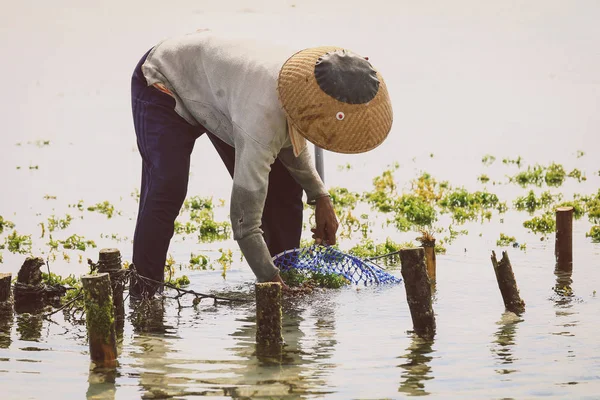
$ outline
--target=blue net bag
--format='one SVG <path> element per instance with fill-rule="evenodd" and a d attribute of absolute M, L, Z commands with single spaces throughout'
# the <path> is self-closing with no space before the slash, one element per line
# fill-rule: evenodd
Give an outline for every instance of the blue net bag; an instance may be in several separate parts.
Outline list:
<path fill-rule="evenodd" d="M 273 257 L 274 264 L 282 271 L 287 271 L 292 269 L 313 271 L 323 273 L 340 275 L 344 277 L 353 284 L 364 284 L 364 286 L 376 284 L 394 284 L 402 282 L 402 280 L 388 273 L 372 262 L 367 260 L 363 260 L 355 256 L 341 252 L 341 251 L 332 247 L 314 245 L 309 247 L 296 249 L 287 250 Z"/>

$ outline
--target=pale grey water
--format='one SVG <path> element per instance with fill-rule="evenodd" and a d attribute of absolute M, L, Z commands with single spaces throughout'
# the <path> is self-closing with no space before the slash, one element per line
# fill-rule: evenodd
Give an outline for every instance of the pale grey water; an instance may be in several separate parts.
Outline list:
<path fill-rule="evenodd" d="M 8 5 L 0 17 L 3 88 L 3 118 L 0 215 L 16 223 L 18 232 L 33 234 L 36 255 L 46 248 L 38 224 L 52 214 L 80 216 L 64 234 L 78 233 L 96 241 L 98 247 L 119 247 L 127 260 L 132 252 L 129 238 L 118 243 L 100 234 L 131 238 L 137 204 L 130 195 L 139 183 L 139 163 L 130 116 L 128 87 L 131 72 L 142 53 L 163 37 L 202 28 L 222 28 L 304 45 L 340 44 L 367 55 L 385 76 L 394 102 L 395 126 L 385 145 L 368 154 L 352 157 L 326 153 L 327 184 L 363 192 L 371 189 L 371 180 L 390 164 L 399 163 L 396 179 L 401 188 L 422 171 L 472 190 L 484 187 L 476 179 L 482 172 L 501 183 L 518 169 L 500 164 L 501 158 L 523 156 L 525 165 L 555 161 L 586 172 L 588 180 L 581 184 L 569 181 L 553 193 L 593 193 L 598 190 L 600 109 L 600 4 L 593 1 L 516 1 L 491 4 L 476 1 L 374 2 L 179 2 L 107 2 L 92 6 L 64 0 L 48 3 L 26 1 Z M 554 274 L 553 235 L 544 241 L 522 229 L 523 214 L 512 213 L 484 225 L 466 224 L 470 235 L 459 237 L 438 260 L 438 281 L 435 305 L 438 331 L 433 345 L 419 344 L 407 332 L 412 326 L 402 286 L 331 291 L 286 306 L 285 331 L 289 359 L 281 366 L 263 366 L 253 354 L 253 306 L 204 305 L 179 311 L 172 302 L 165 305 L 163 334 L 139 334 L 127 323 L 115 383 L 97 383 L 98 376 L 90 372 L 85 331 L 57 318 L 57 324 L 44 321 L 38 329 L 26 330 L 22 315 L 15 316 L 9 343 L 0 347 L 0 388 L 3 398 L 82 398 L 87 394 L 101 398 L 137 398 L 159 390 L 172 395 L 209 391 L 223 398 L 402 398 L 409 394 L 427 394 L 434 398 L 581 398 L 600 399 L 600 343 L 597 337 L 600 279 L 600 247 L 584 237 L 590 226 L 586 219 L 575 222 L 573 291 L 577 298 L 565 305 L 553 297 Z M 506 318 L 489 259 L 500 231 L 527 243 L 527 252 L 508 249 L 527 310 L 519 323 Z M 194 155 L 189 194 L 228 199 L 230 182 L 224 167 L 208 168 L 219 160 L 204 138 L 199 140 Z M 253 281 L 248 268 L 236 261 L 224 281 L 219 271 L 191 272 L 192 288 L 201 291 L 244 288 Z M 191 252 L 236 248 L 233 241 L 199 245 L 178 239 L 169 250 L 178 263 L 186 263 Z M 67 207 L 82 199 L 87 206 L 109 199 L 123 214 L 112 219 Z M 85 269 L 73 251 L 70 264 L 58 258 L 52 265 L 53 272 L 82 274 Z M 413 240 L 416 233 L 402 233 L 374 224 L 373 239 Z M 506 184 L 487 187 L 507 202 L 526 191 Z M 4 252 L 0 270 L 16 273 L 24 257 Z M 488 168 L 480 163 L 484 154 L 496 155 L 497 162 Z M 227 207 L 218 209 L 217 220 L 227 219 Z M 35 140 L 51 140 L 50 146 L 36 147 Z M 82 254 L 96 260 L 97 248 Z M 338 170 L 337 165 L 352 164 L 351 171 Z M 355 241 L 345 240 L 341 247 L 349 248 Z M 56 200 L 43 200 L 45 194 L 58 196 Z"/>

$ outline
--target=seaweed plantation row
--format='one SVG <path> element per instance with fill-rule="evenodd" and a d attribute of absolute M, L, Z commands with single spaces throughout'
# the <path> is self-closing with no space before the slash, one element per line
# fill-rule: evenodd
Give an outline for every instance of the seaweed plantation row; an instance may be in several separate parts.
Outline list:
<path fill-rule="evenodd" d="M 442 253 L 461 235 L 469 235 L 466 224 L 483 224 L 494 220 L 501 223 L 508 212 L 518 213 L 523 228 L 543 240 L 555 230 L 554 208 L 564 206 L 573 206 L 575 219 L 587 219 L 591 225 L 586 235 L 594 242 L 600 242 L 600 191 L 573 195 L 567 198 L 557 190 L 568 180 L 582 184 L 587 181 L 585 172 L 575 169 L 568 171 L 560 164 L 524 166 L 521 157 L 514 159 L 502 159 L 505 168 L 517 167 L 519 171 L 506 174 L 503 180 L 492 180 L 484 174 L 473 176 L 483 186 L 481 190 L 470 191 L 462 187 L 456 187 L 447 181 L 441 181 L 424 171 L 401 187 L 395 177 L 399 164 L 392 166 L 374 179 L 372 188 L 362 193 L 354 192 L 342 187 L 331 187 L 330 194 L 340 221 L 340 249 L 360 257 L 367 258 L 395 252 L 402 248 L 414 246 L 413 240 L 398 243 L 394 232 L 407 233 L 414 232 L 413 238 L 417 240 L 425 234 L 436 238 L 436 252 Z M 88 213 L 101 214 L 107 219 L 124 218 L 123 211 L 107 201 L 89 204 L 81 200 L 68 205 L 70 212 L 63 215 L 40 216 L 37 232 L 23 232 L 8 214 L 0 215 L 0 264 L 4 253 L 43 256 L 47 262 L 62 261 L 84 263 L 84 252 L 96 248 L 97 240 L 109 240 L 116 243 L 130 242 L 131 238 L 115 233 L 89 238 L 77 233 L 77 228 Z M 212 197 L 192 196 L 186 200 L 174 228 L 176 239 L 208 244 L 231 240 L 231 231 L 224 200 L 215 201 Z M 224 277 L 234 258 L 230 243 L 213 251 L 193 250 L 187 260 L 169 258 L 165 267 L 173 280 L 177 265 L 193 269 L 220 269 Z M 511 246 L 526 251 L 526 243 L 520 239 L 514 226 L 508 226 L 495 240 L 497 247 Z M 502 199 L 503 185 L 517 186 L 523 192 L 514 199 Z M 487 155 L 482 158 L 482 168 L 486 168 L 496 162 L 495 156 Z M 313 219 L 312 208 L 307 206 L 305 232 Z M 46 194 L 43 199 L 50 202 L 58 202 L 57 196 Z M 139 201 L 139 193 L 133 191 L 130 198 Z M 303 240 L 301 247 L 309 246 L 310 240 Z M 387 232 L 385 240 L 373 238 L 381 238 L 381 232 Z M 185 285 L 186 281 L 182 276 L 178 284 Z M 351 172 L 351 164 L 342 168 Z M 579 152 L 576 157 L 583 157 L 585 153 Z M 44 147 L 50 143 L 40 142 Z M 47 279 L 54 279 L 48 274 Z"/>

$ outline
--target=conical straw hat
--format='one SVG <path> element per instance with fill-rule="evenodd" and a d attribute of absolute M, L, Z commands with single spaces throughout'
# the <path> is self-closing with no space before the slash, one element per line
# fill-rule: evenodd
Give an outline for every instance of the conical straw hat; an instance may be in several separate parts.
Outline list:
<path fill-rule="evenodd" d="M 312 143 L 324 149 L 341 153 L 359 153 L 368 151 L 380 145 L 387 136 L 391 128 L 393 117 L 391 102 L 383 78 L 373 67 L 367 59 L 345 49 L 337 47 L 318 47 L 303 50 L 295 54 L 285 62 L 279 73 L 278 86 L 279 97 L 290 124 L 290 129 L 299 133 Z"/>

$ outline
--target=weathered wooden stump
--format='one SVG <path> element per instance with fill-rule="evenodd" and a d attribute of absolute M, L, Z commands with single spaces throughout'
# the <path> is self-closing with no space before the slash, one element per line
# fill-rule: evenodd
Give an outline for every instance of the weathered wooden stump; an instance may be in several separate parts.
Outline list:
<path fill-rule="evenodd" d="M 116 366 L 117 352 L 114 310 L 111 285 L 108 273 L 102 273 L 95 275 L 86 275 L 81 278 L 84 292 L 84 302 L 86 314 L 86 324 L 87 328 L 91 360 L 98 366 L 111 368 Z"/>
<path fill-rule="evenodd" d="M 282 310 L 281 306 L 282 294 L 282 289 L 280 283 L 269 282 L 255 284 L 256 302 L 256 317 L 257 331 L 256 335 L 257 349 L 257 354 L 264 356 L 277 356 L 281 353 L 283 344 L 282 327 Z"/>
<path fill-rule="evenodd" d="M 121 252 L 117 249 L 111 248 L 100 249 L 98 264 L 98 273 L 108 273 L 110 278 L 115 312 L 116 326 L 116 332 L 121 333 L 123 329 L 125 316 L 123 295 L 124 289 L 124 278 L 126 270 L 122 268 Z"/>
<path fill-rule="evenodd" d="M 425 253 L 423 248 L 400 249 L 401 269 L 406 291 L 407 299 L 411 314 L 414 332 L 419 336 L 423 338 L 432 338 L 435 334 L 436 327 L 435 320 L 435 315 L 432 306 L 432 294 L 431 283 L 428 276 L 425 261 Z"/>
<path fill-rule="evenodd" d="M 12 273 L 0 273 L 0 304 L 9 302 L 12 300 L 11 291 L 11 287 Z"/>
<path fill-rule="evenodd" d="M 573 265 L 572 239 L 573 219 L 573 207 L 559 207 L 556 211 L 556 230 L 555 247 L 556 269 L 564 272 L 568 272 L 572 271 Z"/>
<path fill-rule="evenodd" d="M 45 287 L 42 281 L 42 274 L 40 269 L 45 263 L 43 259 L 38 257 L 27 257 L 19 271 L 17 277 L 17 281 L 14 286 L 14 293 L 15 311 L 19 313 L 27 312 L 30 313 L 35 313 L 40 311 L 44 304 L 45 298 Z"/>
<path fill-rule="evenodd" d="M 520 297 L 515 277 L 506 251 L 502 253 L 502 258 L 499 263 L 493 250 L 491 258 L 498 284 L 505 306 L 506 310 L 519 315 L 525 311 L 525 302 Z"/>

